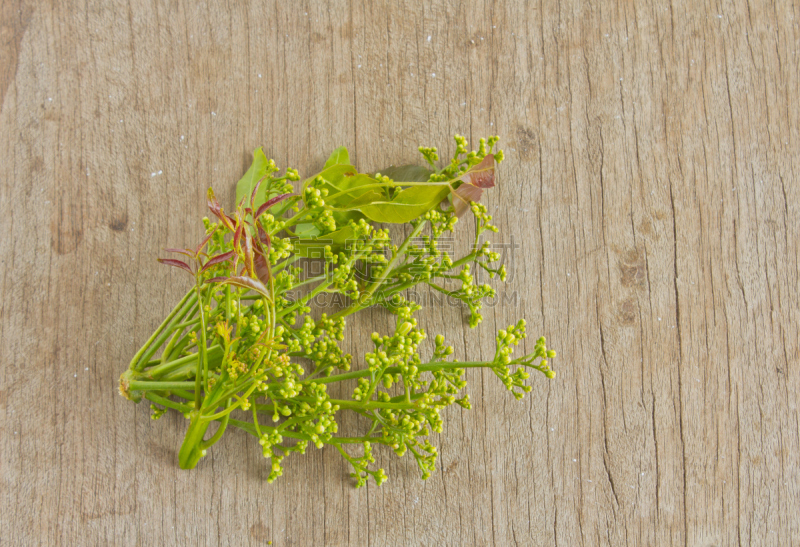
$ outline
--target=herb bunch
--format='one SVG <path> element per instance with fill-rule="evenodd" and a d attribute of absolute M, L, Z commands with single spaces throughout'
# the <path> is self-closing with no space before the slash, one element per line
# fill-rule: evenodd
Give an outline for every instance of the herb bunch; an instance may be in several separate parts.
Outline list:
<path fill-rule="evenodd" d="M 480 324 L 482 302 L 496 295 L 492 286 L 474 281 L 477 267 L 504 281 L 507 274 L 486 236 L 498 231 L 480 200 L 483 190 L 495 186 L 495 167 L 502 159 L 502 151 L 492 152 L 498 138 L 481 139 L 478 151 L 467 151 L 467 140 L 456 135 L 456 150 L 450 162 L 441 169 L 436 148 L 419 148 L 429 167 L 403 166 L 371 175 L 357 172 L 344 148 L 336 149 L 320 173 L 301 182 L 293 168 L 279 176 L 277 166 L 258 149 L 250 168 L 237 185 L 237 207 L 228 215 L 209 188 L 208 205 L 212 218 L 203 218 L 206 236 L 194 249 L 166 249 L 183 257 L 158 260 L 188 273 L 193 285 L 135 356 L 120 380 L 120 394 L 133 401 L 150 400 L 155 420 L 172 408 L 191 421 L 178 456 L 181 468 L 192 469 L 231 426 L 256 436 L 264 457 L 270 459 L 269 483 L 282 474 L 282 460 L 293 452 L 304 453 L 310 443 L 319 448 L 332 444 L 352 466 L 357 486 L 362 486 L 371 475 L 378 485 L 387 480 L 383 469 L 374 469 L 373 444 L 387 445 L 399 456 L 411 453 L 424 479 L 434 470 L 437 452 L 428 435 L 442 430 L 441 410 L 454 403 L 470 409 L 464 372 L 469 368 L 489 368 L 518 400 L 532 388 L 525 384 L 531 368 L 554 378 L 548 360 L 556 356 L 539 337 L 531 354 L 514 357 L 514 349 L 527 334 L 524 319 L 498 332 L 493 360 L 459 362 L 441 334 L 434 336 L 432 357 L 423 360 L 418 350 L 429 337 L 413 316 L 420 306 L 402 295 L 418 284 L 460 300 L 470 309 L 470 327 Z M 395 331 L 389 335 L 372 334 L 372 348 L 357 367 L 341 348 L 348 316 L 377 304 L 396 316 Z M 476 218 L 471 252 L 456 258 L 439 245 L 468 210 Z M 338 436 L 338 416 L 345 411 L 362 415 L 370 426 L 357 437 Z M 334 313 L 312 318 L 312 299 L 329 294 L 348 303 Z M 402 242 L 395 244 L 380 223 L 408 224 L 411 230 Z M 350 399 L 331 398 L 327 386 L 346 381 L 353 389 Z M 211 423 L 220 422 L 215 433 L 205 438 Z M 444 287 L 449 281 L 461 285 L 454 291 Z"/>

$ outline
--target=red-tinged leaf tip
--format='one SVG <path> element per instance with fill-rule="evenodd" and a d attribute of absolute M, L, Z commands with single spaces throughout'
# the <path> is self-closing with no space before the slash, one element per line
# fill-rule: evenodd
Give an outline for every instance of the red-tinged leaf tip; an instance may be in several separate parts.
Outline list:
<path fill-rule="evenodd" d="M 479 202 L 483 192 L 483 189 L 469 184 L 463 184 L 452 191 L 452 201 L 457 218 L 461 218 L 463 215 L 470 207 L 470 202 Z"/>
<path fill-rule="evenodd" d="M 200 243 L 197 247 L 195 251 L 195 256 L 198 256 L 203 250 L 206 245 L 213 235 L 215 231 L 212 231 L 212 232 L 206 235 L 206 236 Z"/>
<path fill-rule="evenodd" d="M 187 263 L 182 261 L 173 259 L 163 259 L 159 258 L 157 262 L 170 266 L 180 268 L 186 271 L 191 275 L 194 275 L 194 273 Z"/>
<path fill-rule="evenodd" d="M 221 211 L 221 207 L 213 192 L 213 188 L 209 188 L 207 194 L 207 202 L 208 206 L 212 213 L 219 217 Z"/>
<path fill-rule="evenodd" d="M 191 258 L 195 258 L 195 253 L 188 249 L 167 248 L 163 250 L 166 252 L 175 253 L 179 253 Z"/>
<path fill-rule="evenodd" d="M 265 177 L 261 177 L 263 178 L 259 179 L 254 188 L 250 196 L 250 206 L 253 210 L 255 207 L 255 199 L 260 186 Z M 252 214 L 252 210 L 248 211 Z"/>
<path fill-rule="evenodd" d="M 210 211 L 232 232 L 235 230 L 235 221 L 230 217 L 224 213 L 222 208 L 216 198 L 212 188 L 209 188 L 207 195 L 207 203 Z"/>
<path fill-rule="evenodd" d="M 257 277 L 262 283 L 266 284 L 270 281 L 271 271 L 269 264 L 267 260 L 263 254 L 259 253 L 254 259 L 255 271 Z"/>
<path fill-rule="evenodd" d="M 243 226 L 244 225 L 240 224 L 234 233 L 233 241 L 233 245 L 234 249 L 238 251 L 240 247 L 240 239 L 243 232 Z"/>
<path fill-rule="evenodd" d="M 469 184 L 479 188 L 491 188 L 495 186 L 495 157 L 491 154 L 487 154 L 481 162 L 470 169 L 460 178 L 465 184 Z"/>
<path fill-rule="evenodd" d="M 219 283 L 224 282 L 228 280 L 228 278 L 223 276 L 218 276 L 206 280 L 204 283 L 208 284 L 213 283 Z"/>
<path fill-rule="evenodd" d="M 266 250 L 264 252 L 268 253 L 271 246 L 271 239 L 268 233 L 263 229 L 261 225 L 258 225 L 258 232 L 260 243 L 261 241 L 262 246 L 266 246 Z"/>
<path fill-rule="evenodd" d="M 267 201 L 259 207 L 255 215 L 255 219 L 258 219 L 263 213 L 276 204 L 283 200 L 296 195 L 297 194 L 291 193 L 287 193 L 272 198 Z"/>
<path fill-rule="evenodd" d="M 262 295 L 271 300 L 269 294 L 268 290 L 265 285 L 258 280 L 244 276 L 233 276 L 224 280 L 223 283 L 225 283 L 252 290 Z"/>
<path fill-rule="evenodd" d="M 230 251 L 225 253 L 217 255 L 209 259 L 202 267 L 201 272 L 203 272 L 212 267 L 221 263 L 223 263 L 231 259 L 235 255 L 235 251 Z"/>
<path fill-rule="evenodd" d="M 254 252 L 253 241 L 252 237 L 245 234 L 243 239 L 244 243 L 244 251 L 245 265 L 247 272 L 251 277 L 255 277 L 254 256 Z"/>

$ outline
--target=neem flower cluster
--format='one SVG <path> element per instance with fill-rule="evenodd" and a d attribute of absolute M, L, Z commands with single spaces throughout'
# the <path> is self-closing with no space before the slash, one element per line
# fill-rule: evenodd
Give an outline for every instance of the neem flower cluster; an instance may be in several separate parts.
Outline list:
<path fill-rule="evenodd" d="M 172 408 L 191 421 L 179 454 L 180 467 L 192 469 L 231 426 L 255 436 L 265 457 L 271 461 L 270 482 L 282 474 L 282 460 L 292 452 L 304 453 L 310 443 L 319 448 L 332 444 L 353 467 L 357 487 L 364 485 L 370 475 L 379 485 L 387 479 L 383 469 L 373 469 L 372 445 L 386 445 L 401 457 L 409 453 L 415 458 L 424 480 L 434 470 L 437 451 L 427 437 L 442 430 L 441 410 L 454 403 L 470 409 L 469 395 L 463 394 L 466 368 L 488 367 L 518 399 L 531 389 L 526 383 L 529 367 L 554 377 L 547 360 L 556 356 L 540 337 L 530 354 L 514 358 L 514 349 L 526 336 L 524 319 L 498 332 L 493 360 L 458 362 L 441 334 L 434 337 L 431 357 L 423 359 L 418 351 L 428 337 L 412 315 L 421 307 L 403 296 L 408 289 L 421 285 L 462 301 L 470 311 L 470 327 L 480 324 L 482 301 L 496 296 L 492 286 L 476 283 L 474 272 L 479 268 L 504 281 L 507 274 L 485 236 L 498 231 L 480 200 L 483 191 L 495 185 L 495 167 L 502 159 L 502 151 L 492 152 L 498 138 L 481 139 L 478 151 L 467 152 L 467 140 L 456 135 L 456 152 L 447 166 L 438 170 L 436 148 L 419 148 L 429 167 L 402 166 L 369 176 L 352 167 L 346 148 L 336 149 L 320 173 L 303 181 L 298 194 L 292 184 L 301 180 L 293 168 L 279 176 L 275 164 L 256 149 L 253 164 L 237 186 L 237 207 L 228 215 L 209 189 L 208 204 L 213 220 L 204 219 L 206 236 L 194 249 L 166 249 L 181 258 L 166 258 L 159 261 L 187 272 L 193 286 L 134 357 L 120 381 L 120 394 L 136 402 L 149 399 L 155 420 Z M 349 315 L 372 306 L 382 306 L 397 317 L 393 335 L 372 334 L 372 348 L 358 364 L 340 348 Z M 465 256 L 455 257 L 438 245 L 468 210 L 475 218 L 474 244 Z M 370 424 L 357 437 L 338 436 L 338 414 L 356 412 Z M 336 312 L 311 315 L 313 299 L 331 295 L 344 303 Z M 408 234 L 398 246 L 381 223 L 409 224 Z M 351 398 L 333 399 L 327 387 L 339 381 L 353 386 Z M 215 432 L 206 438 L 210 424 L 220 422 Z M 461 285 L 453 291 L 446 283 Z"/>

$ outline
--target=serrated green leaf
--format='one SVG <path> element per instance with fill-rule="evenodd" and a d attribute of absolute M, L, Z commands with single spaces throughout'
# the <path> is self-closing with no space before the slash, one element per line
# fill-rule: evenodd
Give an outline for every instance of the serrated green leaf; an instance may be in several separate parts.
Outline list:
<path fill-rule="evenodd" d="M 238 205 L 244 197 L 245 200 L 245 206 L 250 207 L 249 201 L 250 196 L 258 181 L 267 175 L 267 167 L 268 161 L 261 147 L 253 151 L 253 160 L 250 167 L 242 178 L 238 182 L 236 186 L 236 202 L 233 207 Z M 266 201 L 266 185 L 262 183 L 255 200 L 255 208 L 257 208 Z"/>
<path fill-rule="evenodd" d="M 334 150 L 326 162 L 324 166 L 325 169 L 332 166 L 337 165 L 350 165 L 350 160 L 348 150 L 344 147 L 340 147 Z"/>

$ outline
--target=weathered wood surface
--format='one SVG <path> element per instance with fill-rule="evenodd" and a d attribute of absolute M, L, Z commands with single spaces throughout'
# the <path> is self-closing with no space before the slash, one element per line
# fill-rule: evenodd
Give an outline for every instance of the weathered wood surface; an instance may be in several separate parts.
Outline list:
<path fill-rule="evenodd" d="M 0 8 L 0 271 L 3 297 L 0 303 L 0 543 L 7 545 L 179 544 L 284 545 L 800 545 L 798 282 L 800 123 L 798 53 L 800 8 L 790 3 L 606 2 L 453 2 L 208 4 L 169 2 L 19 3 L 8 0 Z M 440 472 L 422 483 L 411 460 L 376 451 L 391 481 L 355 491 L 339 454 L 329 449 L 291 458 L 280 481 L 266 485 L 266 463 L 249 437 L 231 433 L 192 473 L 177 469 L 176 455 L 186 421 L 174 415 L 153 423 L 146 405 L 135 406 L 117 395 L 116 382 L 130 357 L 185 289 L 185 280 L 154 262 L 161 246 L 193 242 L 199 236 L 205 189 L 212 182 L 227 199 L 257 145 L 282 165 L 314 173 L 334 146 L 347 145 L 363 170 L 415 158 L 418 144 L 447 146 L 456 131 L 470 138 L 499 133 L 506 152 L 500 186 L 487 197 L 505 242 L 519 242 L 505 296 L 519 298 L 489 311 L 481 328 L 469 332 L 458 309 L 433 306 L 421 320 L 457 341 L 460 357 L 492 354 L 494 331 L 521 316 L 559 352 L 556 380 L 532 377 L 533 393 L 516 403 L 490 373 L 470 373 L 474 410 L 449 409 L 440 441 Z M 358 352 L 372 330 L 389 328 L 386 315 L 370 312 L 355 320 L 348 344 Z"/>

